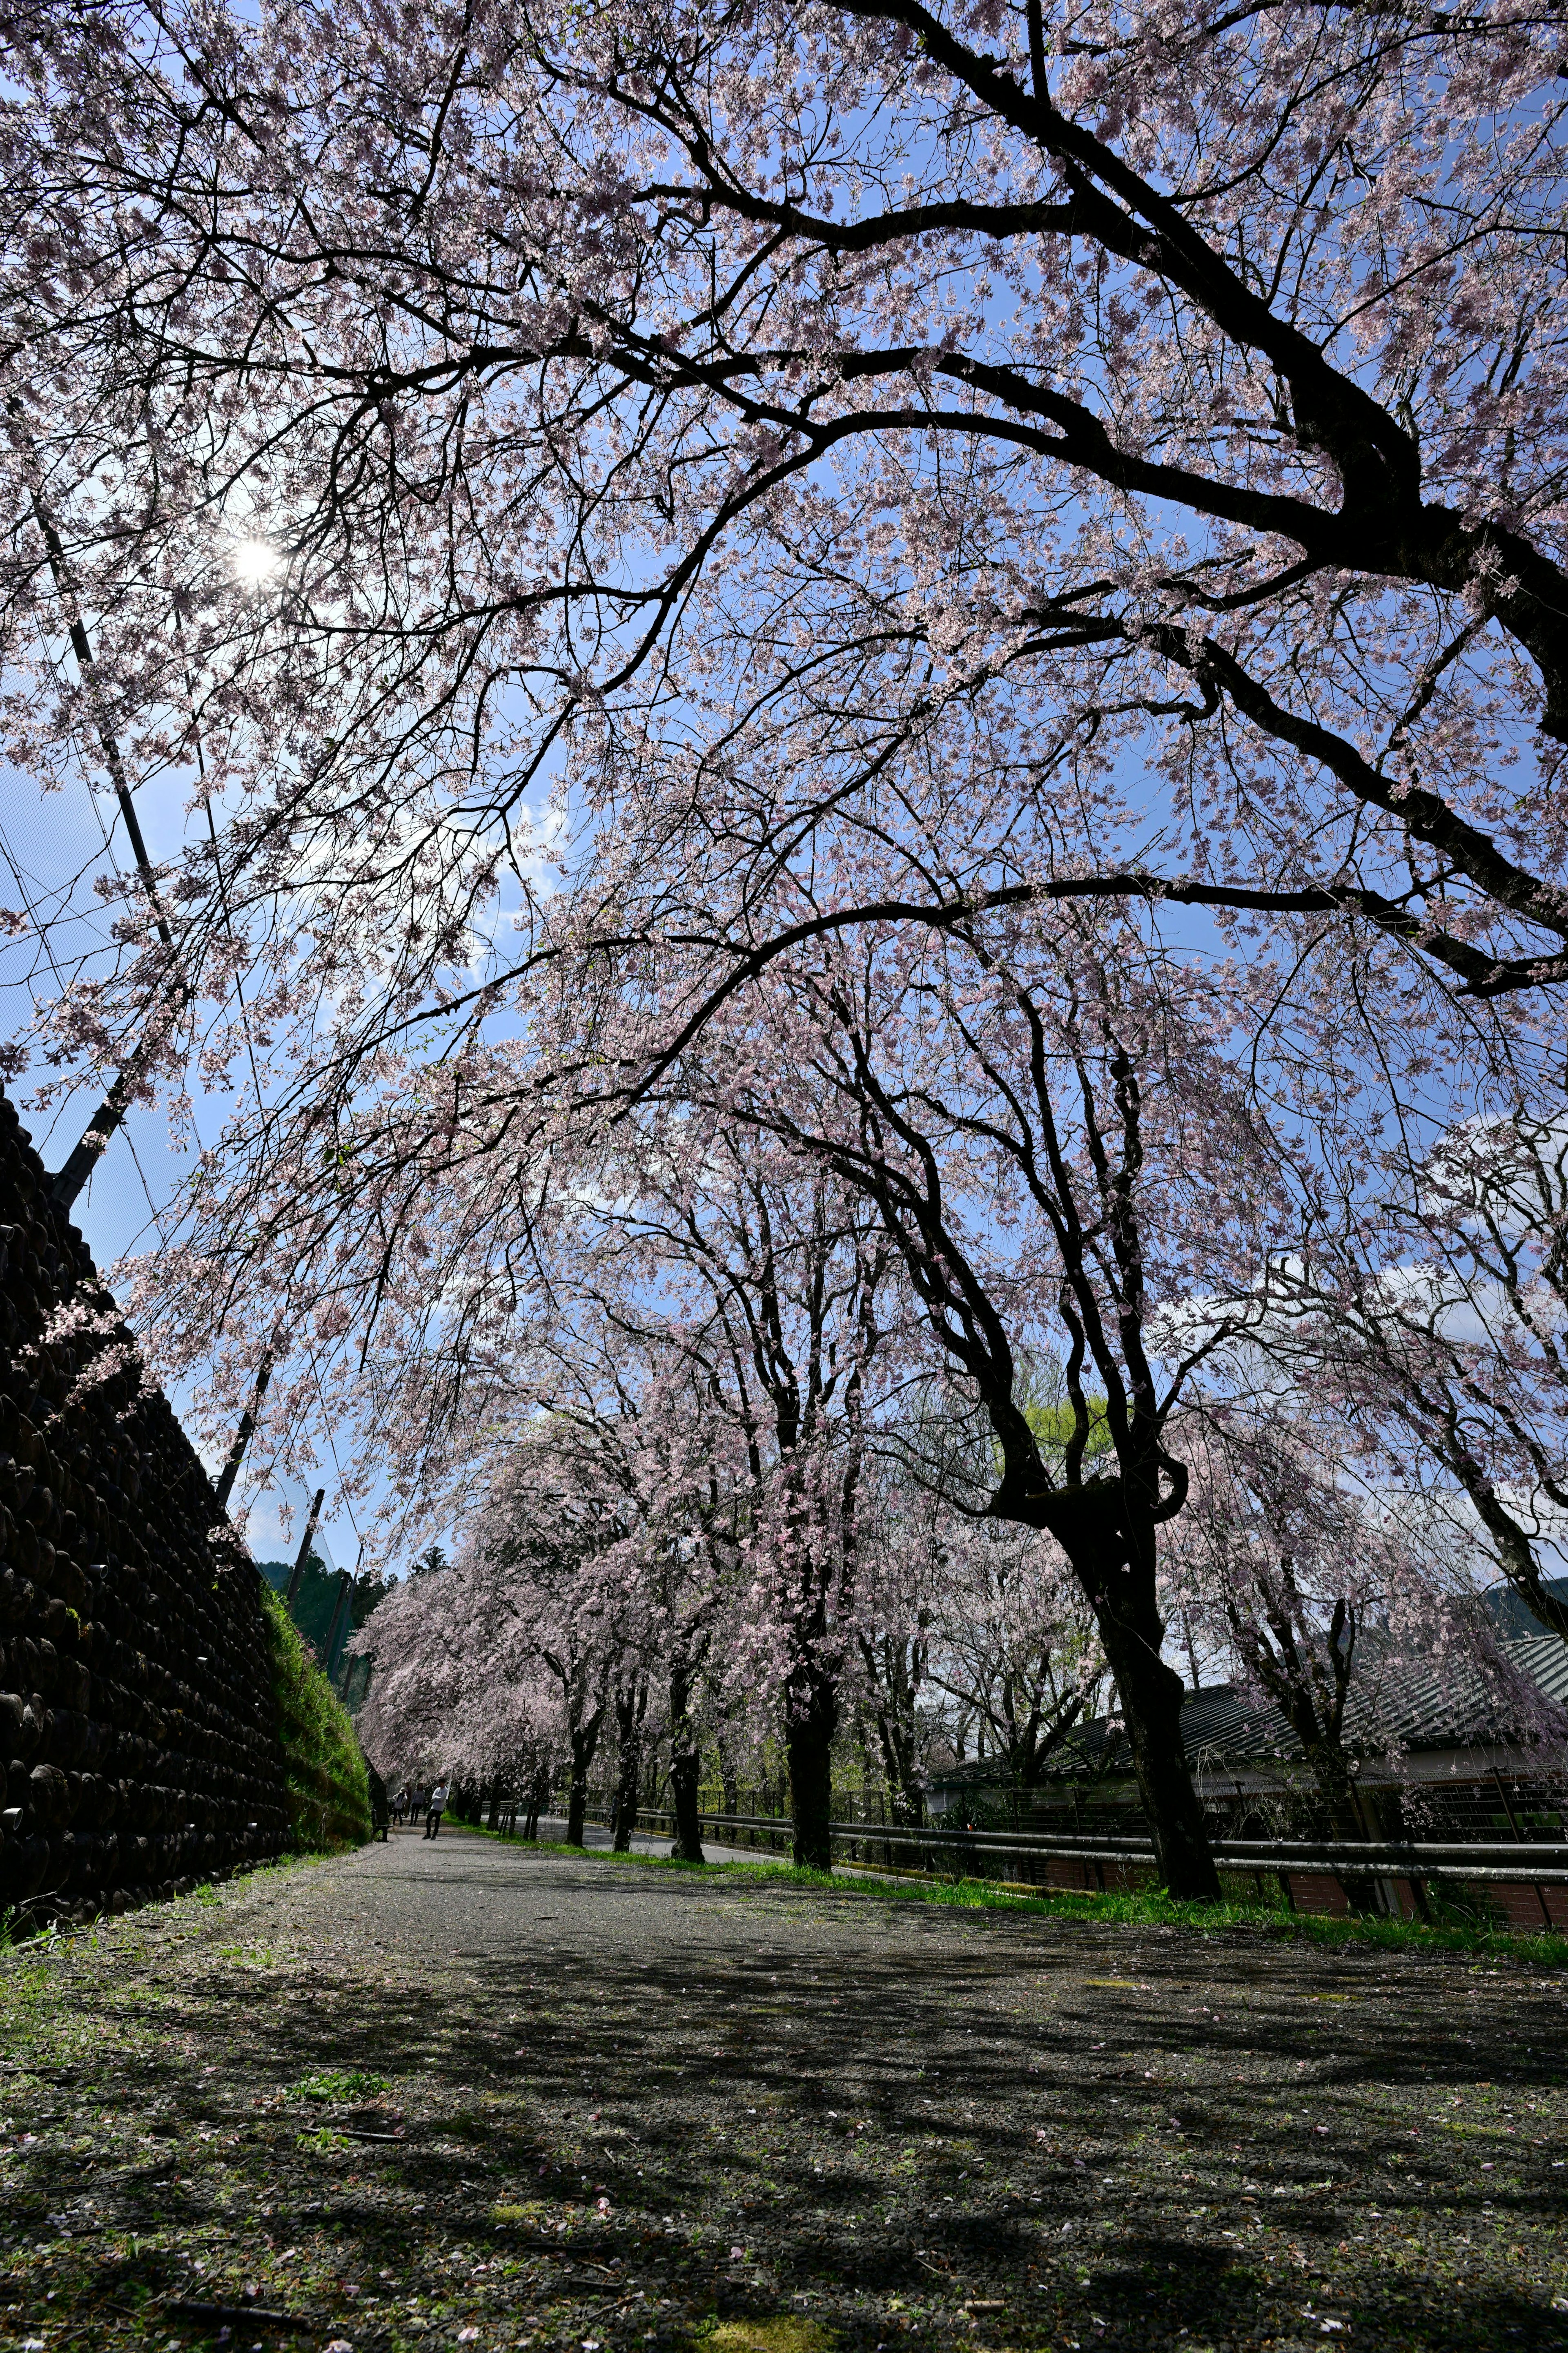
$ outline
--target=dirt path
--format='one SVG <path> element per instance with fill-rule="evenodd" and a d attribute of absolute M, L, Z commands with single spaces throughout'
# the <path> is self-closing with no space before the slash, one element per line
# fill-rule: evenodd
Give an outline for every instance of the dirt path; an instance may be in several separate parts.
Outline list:
<path fill-rule="evenodd" d="M 1089 1927 L 739 1877 L 546 1857 L 446 1831 L 257 1877 L 0 1964 L 2 2345 L 307 2347 L 539 2347 L 541 2353 L 636 2353 L 705 2337 L 712 2353 L 893 2353 L 893 2348 L 1177 2347 L 1528 2348 L 1568 2345 L 1563 2084 L 1568 1982 L 1510 1966 L 1324 1952 L 1252 1936 Z M 245 2303 L 304 2325 L 192 2312 Z"/>

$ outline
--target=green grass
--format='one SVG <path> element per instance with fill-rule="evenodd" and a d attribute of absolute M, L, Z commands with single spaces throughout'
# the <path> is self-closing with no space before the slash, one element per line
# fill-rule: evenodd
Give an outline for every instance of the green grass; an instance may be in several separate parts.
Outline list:
<path fill-rule="evenodd" d="M 1174 1900 L 1160 1889 L 1100 1894 L 1067 1890 L 1019 1893 L 991 1881 L 969 1878 L 918 1880 L 886 1878 L 855 1870 L 830 1875 L 780 1862 L 691 1864 L 658 1856 L 525 1841 L 512 1834 L 464 1824 L 472 1832 L 539 1853 L 645 1869 L 840 1892 L 858 1888 L 880 1900 L 922 1903 L 1131 1927 L 1173 1926 L 1200 1934 L 1245 1929 L 1329 1947 L 1368 1946 L 1390 1951 L 1447 1953 L 1520 1960 L 1538 1967 L 1568 1968 L 1568 1936 L 1554 1932 L 1522 1934 L 1471 1924 L 1447 1925 L 1291 1913 L 1265 1905 L 1230 1901 L 1213 1906 Z"/>
<path fill-rule="evenodd" d="M 346 2070 L 337 2069 L 308 2076 L 293 2086 L 294 2094 L 310 2100 L 342 2103 L 355 2099 L 372 2097 L 388 2088 L 388 2078 L 359 2069 Z"/>
<path fill-rule="evenodd" d="M 302 1851 L 327 1852 L 366 1842 L 372 1833 L 367 1771 L 349 1715 L 306 1648 L 279 1597 L 263 1582 L 260 1596 L 279 1739 L 285 1760 L 287 1802 L 295 1841 Z"/>

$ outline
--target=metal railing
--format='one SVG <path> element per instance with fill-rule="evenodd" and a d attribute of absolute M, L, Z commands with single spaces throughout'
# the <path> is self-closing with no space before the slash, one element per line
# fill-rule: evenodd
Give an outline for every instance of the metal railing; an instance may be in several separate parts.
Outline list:
<path fill-rule="evenodd" d="M 1537 1887 L 1568 1887 L 1568 1843 L 1334 1841 L 1244 1839 L 1214 1841 L 1211 1848 L 1219 1869 L 1243 1873 L 1361 1879 L 1404 1879 L 1416 1883 L 1498 1883 Z M 994 1860 L 1065 1861 L 1154 1869 L 1153 1842 L 1146 1836 L 1111 1832 L 1066 1833 L 975 1831 L 938 1826 L 923 1831 L 890 1824 L 832 1822 L 828 1828 L 834 1848 L 868 1847 L 916 1856 L 950 1858 L 983 1863 Z M 703 1810 L 698 1820 L 704 1838 L 733 1831 L 792 1845 L 795 1827 L 784 1818 L 719 1814 Z M 638 1809 L 637 1826 L 646 1830 L 672 1829 L 675 1817 L 664 1809 Z M 607 1819 L 605 1810 L 590 1808 L 590 1815 L 601 1822 Z"/>

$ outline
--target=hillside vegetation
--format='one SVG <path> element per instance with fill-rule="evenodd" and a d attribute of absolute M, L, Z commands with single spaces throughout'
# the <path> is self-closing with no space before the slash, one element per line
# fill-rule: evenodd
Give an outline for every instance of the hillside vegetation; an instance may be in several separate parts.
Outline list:
<path fill-rule="evenodd" d="M 286 1767 L 287 1798 L 293 1837 L 300 1850 L 321 1852 L 363 1843 L 370 1837 L 371 1822 L 367 1770 L 350 1717 L 304 1644 L 279 1597 L 264 1585 L 261 1593 L 268 1662 Z"/>

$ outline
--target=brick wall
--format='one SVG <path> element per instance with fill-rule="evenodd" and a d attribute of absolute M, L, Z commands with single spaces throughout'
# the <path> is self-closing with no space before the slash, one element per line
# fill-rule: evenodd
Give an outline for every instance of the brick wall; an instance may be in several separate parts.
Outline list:
<path fill-rule="evenodd" d="M 22 1922 L 118 1910 L 277 1855 L 291 1843 L 257 1572 L 224 1524 L 205 1472 L 162 1393 L 143 1384 L 133 1344 L 76 1229 L 49 1205 L 44 1171 L 10 1103 L 0 1094 L 0 1909 Z"/>

